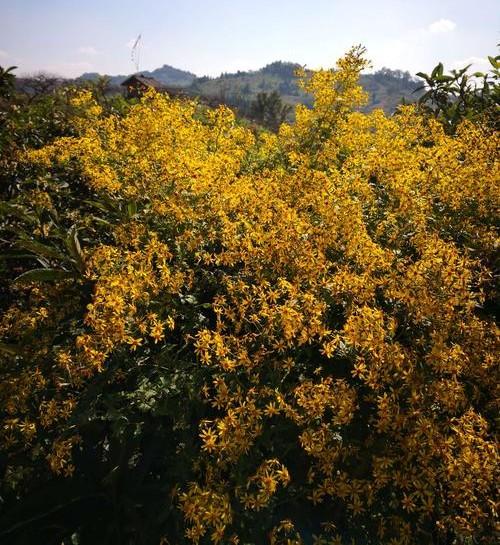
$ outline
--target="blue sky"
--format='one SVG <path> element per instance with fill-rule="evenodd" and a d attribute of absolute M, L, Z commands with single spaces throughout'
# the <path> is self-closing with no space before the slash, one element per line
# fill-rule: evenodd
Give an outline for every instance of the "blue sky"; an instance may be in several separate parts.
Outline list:
<path fill-rule="evenodd" d="M 246 0 L 0 0 L 0 65 L 18 65 L 20 73 L 33 73 L 41 70 L 66 76 L 75 76 L 87 71 L 115 74 L 136 71 L 130 59 L 130 47 L 137 35 L 142 34 L 140 70 L 153 69 L 165 64 L 189 70 L 199 75 L 217 75 L 223 71 L 255 69 L 275 60 L 291 60 L 312 68 L 332 66 L 337 58 L 353 44 L 360 43 L 366 46 L 374 68 L 385 66 L 411 71 L 428 70 L 442 60 L 448 68 L 474 61 L 479 69 L 485 56 L 498 53 L 496 44 L 500 42 L 500 4 L 495 0 L 474 1 L 456 0 Z"/>

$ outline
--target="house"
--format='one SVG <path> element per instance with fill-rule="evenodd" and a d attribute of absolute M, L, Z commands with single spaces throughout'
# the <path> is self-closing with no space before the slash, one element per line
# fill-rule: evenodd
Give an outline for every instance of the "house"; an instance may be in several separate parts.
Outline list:
<path fill-rule="evenodd" d="M 154 89 L 158 91 L 161 91 L 165 89 L 163 84 L 154 78 L 146 76 L 139 74 L 135 74 L 125 79 L 121 84 L 126 90 L 126 94 L 127 98 L 138 98 L 150 89 Z"/>

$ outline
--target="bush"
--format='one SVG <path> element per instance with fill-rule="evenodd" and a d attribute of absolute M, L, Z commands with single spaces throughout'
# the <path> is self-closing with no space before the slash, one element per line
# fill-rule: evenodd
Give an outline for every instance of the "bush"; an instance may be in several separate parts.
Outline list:
<path fill-rule="evenodd" d="M 493 543 L 498 528 L 494 503 L 499 468 L 495 439 L 498 404 L 498 330 L 494 316 L 497 291 L 492 279 L 498 232 L 498 135 L 487 125 L 464 119 L 451 136 L 439 121 L 410 105 L 395 116 L 352 112 L 366 99 L 357 81 L 364 64 L 362 48 L 355 48 L 339 61 L 336 70 L 314 72 L 301 83 L 315 98 L 313 109 L 298 106 L 295 125 L 282 125 L 278 134 L 254 134 L 236 123 L 233 113 L 223 106 L 200 117 L 196 104 L 151 93 L 122 115 L 103 110 L 88 92 L 73 97 L 72 133 L 19 155 L 32 180 L 1 208 L 18 269 L 8 282 L 8 305 L 2 319 L 0 406 L 4 472 L 0 534 L 5 543 L 49 543 L 329 543 L 390 544 Z"/>
<path fill-rule="evenodd" d="M 416 74 L 426 82 L 420 90 L 424 89 L 425 93 L 420 97 L 419 102 L 424 109 L 442 122 L 448 132 L 453 133 L 464 119 L 474 120 L 488 123 L 498 130 L 498 110 L 500 106 L 500 87 L 498 83 L 500 75 L 500 56 L 492 57 L 487 57 L 491 66 L 490 72 L 476 72 L 471 75 L 468 71 L 471 64 L 459 70 L 452 70 L 450 74 L 445 74 L 443 64 L 439 62 L 430 75 L 421 72 Z"/>

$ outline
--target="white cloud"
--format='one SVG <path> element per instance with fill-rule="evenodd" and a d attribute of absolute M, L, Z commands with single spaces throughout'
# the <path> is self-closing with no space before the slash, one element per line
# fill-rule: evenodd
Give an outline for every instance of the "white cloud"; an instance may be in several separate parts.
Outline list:
<path fill-rule="evenodd" d="M 442 19 L 432 22 L 428 27 L 428 31 L 432 33 L 444 33 L 453 31 L 456 27 L 456 23 L 448 19 Z"/>
<path fill-rule="evenodd" d="M 484 58 L 476 56 L 471 56 L 460 60 L 457 60 L 452 63 L 451 68 L 456 69 L 461 69 L 469 65 L 471 65 L 469 69 L 469 73 L 480 72 L 487 72 L 491 70 L 491 66 L 487 58 Z"/>
<path fill-rule="evenodd" d="M 99 53 L 97 49 L 91 46 L 83 46 L 78 48 L 78 52 L 82 54 L 89 55 L 96 55 Z"/>
<path fill-rule="evenodd" d="M 0 58 L 7 58 L 9 56 L 8 53 L 4 50 L 0 50 Z"/>
<path fill-rule="evenodd" d="M 475 65 L 489 66 L 490 65 L 488 59 L 476 56 L 471 56 L 464 59 L 455 61 L 453 63 L 453 67 L 456 68 L 465 66 L 470 64 Z"/>

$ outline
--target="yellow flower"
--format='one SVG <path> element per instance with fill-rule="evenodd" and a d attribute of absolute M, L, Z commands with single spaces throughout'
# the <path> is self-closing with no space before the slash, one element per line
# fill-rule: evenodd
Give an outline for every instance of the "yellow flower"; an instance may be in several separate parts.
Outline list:
<path fill-rule="evenodd" d="M 129 337 L 127 340 L 127 344 L 129 345 L 131 350 L 134 351 L 140 346 L 142 345 L 143 339 L 141 338 L 137 338 Z"/>

